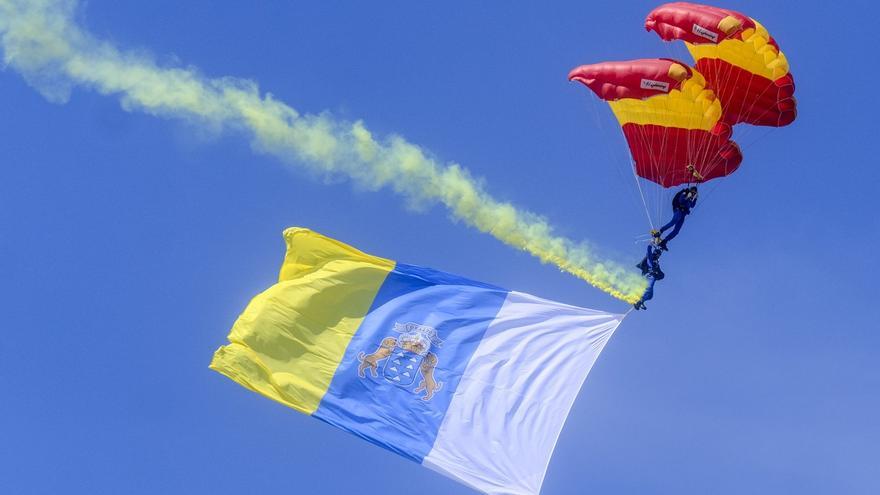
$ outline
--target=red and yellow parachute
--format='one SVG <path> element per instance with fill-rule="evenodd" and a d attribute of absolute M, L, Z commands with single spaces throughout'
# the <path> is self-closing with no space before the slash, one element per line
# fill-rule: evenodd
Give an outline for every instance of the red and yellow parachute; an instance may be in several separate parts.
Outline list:
<path fill-rule="evenodd" d="M 795 119 L 797 111 L 794 96 L 794 81 L 785 56 L 764 27 L 752 18 L 731 10 L 683 2 L 663 4 L 651 12 L 645 22 L 646 29 L 655 31 L 664 41 L 682 40 L 695 60 L 695 67 L 670 59 L 642 59 L 580 66 L 570 72 L 569 79 L 583 83 L 610 106 L 621 127 L 631 153 L 634 170 L 638 176 L 665 187 L 701 182 L 728 175 L 739 168 L 742 157 L 739 147 L 731 139 L 733 125 L 740 123 L 777 127 L 787 125 Z"/>
<path fill-rule="evenodd" d="M 730 124 L 743 123 L 778 127 L 790 124 L 796 117 L 796 102 L 794 98 L 794 80 L 785 56 L 774 39 L 759 22 L 739 12 L 720 8 L 684 2 L 663 4 L 648 14 L 645 23 L 645 29 L 656 32 L 665 41 L 682 40 L 695 60 L 696 67 L 706 78 L 708 88 L 714 91 L 724 107 L 723 120 Z"/>
<path fill-rule="evenodd" d="M 642 59 L 580 66 L 570 72 L 568 79 L 581 82 L 608 103 L 621 126 L 632 155 L 636 172 L 639 176 L 666 187 L 725 176 L 736 170 L 743 158 L 738 147 L 730 138 L 730 126 L 721 120 L 722 106 L 712 91 L 706 88 L 706 81 L 700 73 L 683 63 L 668 59 Z"/>

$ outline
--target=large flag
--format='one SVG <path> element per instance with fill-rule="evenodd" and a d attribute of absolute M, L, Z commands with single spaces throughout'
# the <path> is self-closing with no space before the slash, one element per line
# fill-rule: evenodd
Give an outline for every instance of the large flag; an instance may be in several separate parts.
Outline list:
<path fill-rule="evenodd" d="M 485 493 L 538 494 L 554 447 L 580 386 L 623 316 L 558 303 L 433 270 L 368 255 L 340 242 L 303 228 L 290 228 L 283 233 L 288 247 L 278 283 L 254 298 L 235 323 L 228 337 L 230 343 L 217 350 L 210 366 L 245 387 L 419 463 Z"/>

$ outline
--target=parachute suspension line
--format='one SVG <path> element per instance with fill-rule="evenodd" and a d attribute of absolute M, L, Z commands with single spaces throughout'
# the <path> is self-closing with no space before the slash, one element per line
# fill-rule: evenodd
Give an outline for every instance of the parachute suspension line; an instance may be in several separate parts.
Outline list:
<path fill-rule="evenodd" d="M 767 135 L 772 127 L 762 126 L 745 126 L 750 132 L 743 133 L 743 137 L 753 137 L 745 143 L 747 145 L 751 145 Z M 767 85 L 752 101 L 747 113 L 751 114 L 757 104 L 763 97 L 768 90 L 775 87 L 775 85 Z M 758 119 L 759 119 L 771 111 L 771 107 L 766 107 L 762 113 L 758 115 Z M 756 132 L 756 127 L 761 127 L 762 132 L 758 133 Z M 755 78 L 754 73 L 750 77 Z M 750 86 L 752 81 L 750 79 Z"/>
<path fill-rule="evenodd" d="M 635 184 L 639 190 L 639 198 L 635 197 L 635 193 L 629 183 L 629 181 L 624 175 L 623 169 L 628 165 L 634 174 L 634 168 L 632 158 L 629 152 L 621 153 L 614 153 L 615 150 L 625 150 L 627 147 L 620 148 L 613 145 L 612 138 L 616 139 L 623 138 L 622 141 L 626 144 L 626 139 L 621 129 L 619 135 L 610 131 L 603 121 L 599 113 L 597 102 L 599 98 L 595 96 L 589 99 L 593 107 L 593 114 L 596 119 L 596 124 L 599 128 L 603 137 L 602 141 L 605 147 L 605 151 L 611 161 L 611 165 L 615 172 L 619 181 L 627 192 L 630 200 L 634 206 L 638 206 L 640 199 L 643 206 L 645 205 L 645 198 L 637 179 Z M 645 206 L 645 213 L 648 218 L 648 224 L 652 226 L 650 215 Z M 606 106 L 605 111 L 609 111 Z"/>
<path fill-rule="evenodd" d="M 699 193 L 698 206 L 701 206 L 700 211 L 704 210 L 706 204 L 709 197 L 715 197 L 714 193 L 717 191 L 719 183 L 716 181 L 711 181 L 713 182 L 703 183 L 700 188 Z M 692 210 L 691 216 L 695 216 L 699 209 L 695 206 Z"/>
<path fill-rule="evenodd" d="M 711 70 L 715 81 L 734 79 L 733 87 L 738 87 L 741 81 L 742 74 L 738 71 L 734 78 L 732 74 L 733 71 L 732 66 L 724 66 L 720 64 L 716 64 Z M 714 197 L 714 193 L 717 189 L 718 183 L 713 181 L 711 184 L 704 182 L 700 183 L 700 199 L 698 203 L 700 211 L 704 210 L 707 203 L 710 197 Z M 723 159 L 719 156 L 709 162 L 704 159 L 704 163 L 706 163 L 705 174 L 711 174 L 721 163 Z M 728 95 L 725 94 L 718 89 L 714 89 L 715 97 L 722 101 L 726 100 Z M 743 133 L 743 126 L 737 126 L 737 135 L 744 134 L 748 134 L 748 132 Z M 692 214 L 697 214 L 697 208 L 695 207 Z M 704 74 L 705 77 L 711 74 Z M 744 126 L 747 129 L 751 126 Z M 748 84 L 752 84 L 750 79 Z"/>
<path fill-rule="evenodd" d="M 643 204 L 651 229 L 655 230 L 654 218 L 658 218 L 658 222 L 662 221 L 660 195 L 662 194 L 658 192 L 650 196 L 650 202 L 647 199 L 637 172 L 635 161 L 631 159 L 633 176 L 638 187 L 643 200 Z M 659 144 L 659 152 L 649 154 L 649 163 L 643 165 L 650 169 L 652 176 L 659 176 L 661 169 L 660 157 L 663 156 L 667 134 L 662 134 Z M 646 149 L 653 149 L 654 142 L 646 127 L 637 127 L 638 138 Z"/>
<path fill-rule="evenodd" d="M 690 58 L 688 50 L 684 49 L 682 44 L 674 44 L 670 42 L 663 42 L 662 45 L 667 53 L 669 59 L 684 61 Z M 694 142 L 689 135 L 686 140 L 687 151 L 686 155 L 690 160 L 692 165 L 695 163 L 702 163 L 702 160 L 698 160 L 697 154 L 699 150 L 703 148 L 703 143 Z M 697 125 L 700 117 L 692 115 L 689 119 L 692 128 Z M 695 68 L 689 67 L 693 70 Z M 664 199 L 670 199 L 668 197 Z"/>
<path fill-rule="evenodd" d="M 653 195 L 647 193 L 642 186 L 642 182 L 638 173 L 638 165 L 632 155 L 628 155 L 628 162 L 635 182 L 637 187 L 649 226 L 652 230 L 656 228 L 655 219 L 661 219 L 660 210 L 660 203 L 657 192 Z M 644 148 L 653 149 L 652 145 L 656 144 L 651 138 L 647 127 L 640 126 L 632 127 L 633 139 L 637 140 Z M 662 156 L 662 150 L 661 153 L 652 153 L 648 155 L 648 163 L 641 164 L 642 168 L 646 168 L 652 173 L 649 175 L 658 176 L 661 169 L 659 156 Z M 664 141 L 667 136 L 664 134 L 661 138 L 660 145 L 662 149 L 665 145 Z M 627 141 L 625 133 L 621 127 L 621 133 L 624 137 L 624 141 Z"/>
<path fill-rule="evenodd" d="M 659 140 L 655 137 L 651 143 L 657 151 L 652 156 L 652 161 L 653 175 L 665 181 L 665 175 L 663 171 L 668 169 L 665 157 L 669 156 L 670 147 L 675 143 L 670 132 L 660 133 Z M 666 201 L 667 197 L 666 189 L 661 185 L 651 186 L 653 203 L 654 216 L 658 221 L 659 226 L 663 224 L 663 220 L 666 214 Z M 664 102 L 665 110 L 669 113 L 670 109 L 666 101 Z M 651 135 L 647 139 L 652 140 Z M 673 155 L 675 150 L 672 150 Z"/>
<path fill-rule="evenodd" d="M 649 208 L 647 200 L 639 178 L 637 168 L 639 164 L 631 156 L 630 161 L 630 168 L 635 182 L 640 194 L 647 219 L 652 230 L 654 227 L 654 222 L 651 213 L 652 208 Z M 646 131 L 640 127 L 636 127 L 637 134 L 637 138 L 643 146 L 647 148 L 648 138 Z M 652 155 L 649 164 L 643 164 L 643 166 L 647 166 L 654 169 L 654 160 Z"/>
<path fill-rule="evenodd" d="M 703 211 L 710 197 L 714 197 L 714 193 L 717 189 L 718 183 L 714 181 L 710 183 L 703 182 L 700 188 L 698 204 L 700 206 L 699 211 Z M 712 80 L 717 81 L 728 80 L 731 78 L 733 70 L 732 66 L 724 66 L 716 63 L 712 70 L 714 78 Z M 728 95 L 722 93 L 721 89 L 716 87 L 713 91 L 716 97 L 721 103 L 724 111 L 724 102 Z M 719 156 L 708 168 L 705 172 L 709 175 L 720 163 L 721 158 Z M 741 73 L 737 72 L 734 83 L 734 87 L 738 86 L 740 82 Z M 690 214 L 695 216 L 699 214 L 696 206 Z M 737 132 L 738 132 L 742 126 L 738 126 Z M 705 73 L 704 78 L 710 75 Z M 731 132 L 734 130 L 731 124 Z"/>
<path fill-rule="evenodd" d="M 693 141 L 689 130 L 698 126 L 700 117 L 696 115 L 689 115 L 688 120 L 689 124 L 684 131 L 686 136 L 684 143 L 685 146 L 686 156 L 692 159 L 695 156 L 702 145 Z M 657 207 L 658 215 L 662 217 L 664 213 L 668 215 L 672 213 L 670 207 L 671 199 L 679 187 L 665 188 L 658 189 L 657 198 Z M 665 104 L 667 112 L 673 112 L 672 104 L 671 100 L 666 100 Z M 670 156 L 678 156 L 678 139 L 675 142 L 675 149 L 671 150 Z M 664 145 L 659 156 L 668 156 L 666 153 L 666 142 Z M 683 57 L 669 57 L 676 60 L 683 60 Z M 669 137 L 666 134 L 665 138 Z"/>
<path fill-rule="evenodd" d="M 761 93 L 753 98 L 746 113 L 751 113 L 757 103 L 761 98 L 768 88 L 769 86 L 763 89 Z M 750 130 L 753 130 L 754 126 L 740 126 L 743 138 L 751 134 Z M 748 83 L 746 87 L 751 89 L 756 75 L 753 72 L 749 71 Z M 743 115 L 746 108 L 746 99 L 743 97 L 737 115 Z M 738 87 L 740 82 L 740 77 L 743 71 L 738 71 L 738 74 L 735 83 L 732 87 Z M 728 72 L 734 70 L 734 65 L 730 63 Z"/>
<path fill-rule="evenodd" d="M 694 139 L 688 137 L 686 141 L 688 146 L 687 155 L 693 164 L 702 164 L 701 170 L 694 169 L 703 176 L 711 176 L 715 169 L 724 161 L 720 155 L 713 157 L 710 161 L 710 155 L 714 148 L 711 144 L 714 137 L 708 134 Z M 670 59 L 687 60 L 692 59 L 691 53 L 687 48 L 685 43 L 677 43 L 673 41 L 667 41 L 662 44 Z M 716 77 L 712 80 L 719 80 L 721 70 L 729 71 L 729 68 L 723 69 L 717 63 L 711 70 Z M 699 122 L 698 115 L 691 118 L 692 127 L 696 127 Z M 698 180 L 693 180 L 689 177 L 688 186 L 705 182 Z M 701 73 L 708 83 L 712 76 L 707 73 Z M 717 90 L 713 90 L 715 97 L 721 100 L 722 96 Z M 691 67 L 695 70 L 700 71 L 695 67 Z"/>
<path fill-rule="evenodd" d="M 722 157 L 717 153 L 711 162 L 708 159 L 709 150 L 710 146 L 705 146 L 705 155 L 701 157 L 701 163 L 706 163 L 705 169 L 699 172 L 704 176 L 708 176 L 712 175 L 715 169 L 722 161 Z M 723 111 L 723 100 L 717 89 L 712 89 L 715 98 L 722 106 Z M 703 74 L 704 79 L 706 79 L 706 84 L 709 84 L 708 74 Z M 716 77 L 719 69 L 717 67 L 713 70 L 716 72 Z M 713 138 L 707 135 L 706 139 L 710 140 Z M 718 121 L 722 122 L 723 116 Z M 721 148 L 718 148 L 720 154 Z M 718 80 L 717 78 L 713 80 Z"/>
<path fill-rule="evenodd" d="M 634 160 L 631 160 L 631 167 L 632 173 L 640 194 L 644 208 L 645 213 L 652 231 L 655 230 L 655 226 L 646 202 L 644 193 L 641 186 L 641 182 L 636 172 L 636 165 Z"/>
<path fill-rule="evenodd" d="M 639 199 L 635 197 L 635 193 L 629 184 L 629 180 L 625 176 L 622 170 L 624 164 L 631 162 L 631 158 L 622 158 L 620 154 L 615 154 L 614 151 L 621 149 L 612 143 L 612 133 L 604 123 L 600 115 L 597 103 L 600 99 L 594 95 L 594 96 L 588 99 L 591 103 L 594 117 L 603 137 L 602 141 L 612 169 L 613 168 L 618 179 L 627 191 L 634 205 L 638 205 Z M 607 106 L 604 111 L 608 111 Z M 644 197 L 642 197 L 642 202 L 644 202 Z"/>
<path fill-rule="evenodd" d="M 650 164 L 651 176 L 660 178 L 661 182 L 666 178 L 661 176 L 661 172 L 666 169 L 663 157 L 668 156 L 667 151 L 670 145 L 671 139 L 671 132 L 664 132 L 659 134 L 659 140 L 657 133 L 651 133 L 647 127 L 639 127 L 640 135 L 644 146 L 654 152 L 649 154 Z M 651 206 L 650 210 L 653 212 L 652 219 L 657 219 L 657 226 L 652 221 L 651 226 L 653 231 L 662 224 L 664 216 L 665 197 L 664 188 L 659 185 L 656 187 L 651 186 L 652 193 L 650 198 Z M 667 98 L 662 98 L 663 111 L 668 114 L 674 113 Z"/>
<path fill-rule="evenodd" d="M 715 148 L 712 144 L 713 135 L 708 133 L 700 138 L 694 162 L 702 164 L 702 170 L 698 170 L 695 166 L 693 170 L 689 170 L 696 182 L 702 182 L 700 177 L 711 176 L 713 171 L 722 162 L 722 157 L 718 154 L 710 159 L 710 155 Z M 713 90 L 714 97 L 720 100 L 720 96 L 717 92 Z M 701 74 L 706 80 L 707 74 Z"/>
<path fill-rule="evenodd" d="M 744 71 L 736 71 L 736 75 L 733 77 L 734 65 L 730 64 L 726 65 L 719 64 L 715 64 L 713 71 L 714 81 L 728 81 L 733 79 L 732 88 L 743 86 L 751 88 L 757 75 L 750 72 L 747 77 L 747 81 L 741 81 Z M 736 125 L 737 140 L 740 144 L 740 149 L 744 149 L 750 146 L 759 139 L 767 135 L 770 129 L 764 128 L 755 139 L 755 126 L 749 125 Z M 737 115 L 750 115 L 765 94 L 773 86 L 765 86 L 758 95 L 756 95 L 748 104 L 746 99 L 742 99 L 737 110 Z M 716 90 L 716 96 L 724 101 L 729 100 L 729 94 L 720 92 L 720 90 Z M 771 109 L 768 107 L 758 116 L 760 117 L 768 113 Z M 711 168 L 713 169 L 721 163 L 714 163 Z"/>
<path fill-rule="evenodd" d="M 736 67 L 732 64 L 715 64 L 713 70 L 716 81 L 728 81 L 733 78 L 733 83 L 730 87 L 735 88 L 744 86 L 751 89 L 757 75 L 751 71 L 747 77 L 747 82 L 742 80 L 744 71 L 738 70 L 734 78 L 732 74 Z M 741 125 L 737 125 L 737 140 L 741 145 L 741 149 L 746 148 L 767 134 L 770 129 L 764 128 L 761 133 L 756 133 L 756 127 L 763 127 L 765 126 Z M 742 98 L 737 111 L 737 115 L 750 115 L 769 89 L 776 87 L 772 85 L 766 85 L 761 92 L 748 100 Z M 729 90 L 723 94 L 718 89 L 716 96 L 720 98 L 724 101 L 729 100 Z M 767 107 L 757 118 L 759 119 L 771 111 L 771 107 Z M 758 134 L 757 138 L 754 137 Z"/>

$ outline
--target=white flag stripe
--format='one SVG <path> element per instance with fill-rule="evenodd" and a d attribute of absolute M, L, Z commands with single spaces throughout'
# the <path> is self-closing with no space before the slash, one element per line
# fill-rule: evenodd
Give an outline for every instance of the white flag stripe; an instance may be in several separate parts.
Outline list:
<path fill-rule="evenodd" d="M 511 292 L 470 360 L 442 423 L 431 451 L 423 460 L 424 465 L 480 491 L 491 494 L 538 494 L 554 447 L 572 405 L 594 362 L 624 316 L 566 305 L 517 292 Z"/>

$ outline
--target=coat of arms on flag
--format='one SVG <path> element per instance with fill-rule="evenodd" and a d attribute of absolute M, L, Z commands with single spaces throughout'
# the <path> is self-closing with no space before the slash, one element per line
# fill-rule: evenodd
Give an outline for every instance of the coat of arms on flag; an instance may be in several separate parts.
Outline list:
<path fill-rule="evenodd" d="M 422 377 L 414 392 L 426 392 L 422 400 L 430 400 L 436 391 L 442 387 L 442 383 L 436 380 L 434 373 L 438 360 L 436 353 L 430 351 L 442 346 L 442 341 L 438 338 L 436 329 L 429 326 L 413 323 L 395 323 L 393 330 L 401 335 L 397 337 L 390 336 L 383 338 L 377 349 L 371 355 L 361 351 L 357 357 L 359 362 L 358 373 L 361 378 L 366 378 L 365 370 L 369 369 L 372 377 L 377 378 L 379 374 L 378 369 L 381 363 L 382 369 L 381 376 L 386 380 L 396 385 L 406 388 L 414 384 L 417 377 Z"/>

